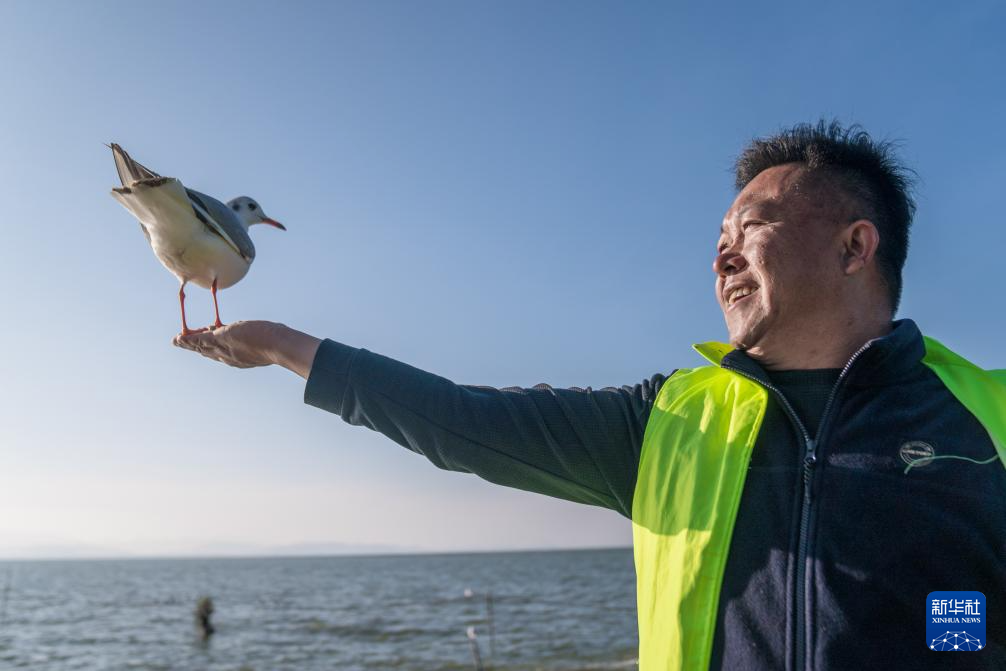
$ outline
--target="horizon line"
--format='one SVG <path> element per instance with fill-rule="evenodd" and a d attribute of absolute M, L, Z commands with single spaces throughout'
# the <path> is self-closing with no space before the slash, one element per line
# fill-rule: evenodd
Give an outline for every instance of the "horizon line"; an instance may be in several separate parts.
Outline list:
<path fill-rule="evenodd" d="M 39 562 L 165 561 L 288 559 L 306 559 L 369 558 L 400 556 L 421 556 L 534 553 L 565 552 L 584 552 L 606 550 L 632 550 L 632 545 L 613 545 L 609 546 L 528 548 L 449 550 L 417 549 L 392 550 L 381 552 L 362 551 L 356 552 L 352 551 L 336 553 L 286 553 L 240 554 L 153 554 L 74 556 L 46 556 L 0 557 L 0 563 Z"/>

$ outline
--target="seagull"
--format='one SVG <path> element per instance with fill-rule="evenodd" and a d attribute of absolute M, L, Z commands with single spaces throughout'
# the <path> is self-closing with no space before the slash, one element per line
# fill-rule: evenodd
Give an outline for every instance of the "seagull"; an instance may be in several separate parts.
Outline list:
<path fill-rule="evenodd" d="M 282 224 L 266 216 L 261 207 L 253 198 L 242 196 L 224 203 L 212 197 L 185 187 L 177 178 L 160 176 L 134 160 L 117 143 L 110 146 L 122 186 L 113 188 L 111 195 L 139 220 L 141 229 L 159 261 L 180 280 L 179 293 L 183 336 L 208 330 L 188 328 L 185 315 L 185 285 L 190 282 L 212 291 L 215 315 L 214 329 L 222 326 L 217 301 L 217 291 L 234 285 L 246 275 L 255 257 L 255 248 L 248 233 L 249 226 L 256 224 L 266 224 L 286 231 Z"/>

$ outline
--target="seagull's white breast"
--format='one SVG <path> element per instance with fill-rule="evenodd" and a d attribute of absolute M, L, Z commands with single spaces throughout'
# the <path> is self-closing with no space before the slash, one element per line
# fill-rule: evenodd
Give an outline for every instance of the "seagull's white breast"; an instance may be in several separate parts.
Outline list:
<path fill-rule="evenodd" d="M 216 278 L 218 289 L 228 288 L 242 279 L 250 268 L 250 262 L 240 255 L 222 238 L 197 219 L 182 185 L 176 180 L 171 180 L 155 187 L 136 182 L 127 189 L 113 190 L 113 196 L 143 224 L 149 235 L 153 251 L 162 264 L 182 281 L 187 281 L 209 289 Z"/>

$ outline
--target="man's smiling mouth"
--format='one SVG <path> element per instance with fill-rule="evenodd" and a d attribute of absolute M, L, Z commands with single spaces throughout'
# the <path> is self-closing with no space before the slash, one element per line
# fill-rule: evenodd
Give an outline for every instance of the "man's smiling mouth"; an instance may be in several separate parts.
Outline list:
<path fill-rule="evenodd" d="M 758 290 L 758 287 L 754 286 L 744 286 L 733 288 L 726 292 L 726 303 L 728 307 L 731 307 L 743 300 Z"/>

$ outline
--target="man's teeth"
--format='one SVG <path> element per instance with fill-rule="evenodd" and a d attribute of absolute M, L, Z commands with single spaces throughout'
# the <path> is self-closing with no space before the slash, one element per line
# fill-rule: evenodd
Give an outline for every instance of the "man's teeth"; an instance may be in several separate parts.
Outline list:
<path fill-rule="evenodd" d="M 753 293 L 757 289 L 754 287 L 743 287 L 732 290 L 728 295 L 728 304 L 732 305 L 737 300 Z"/>

